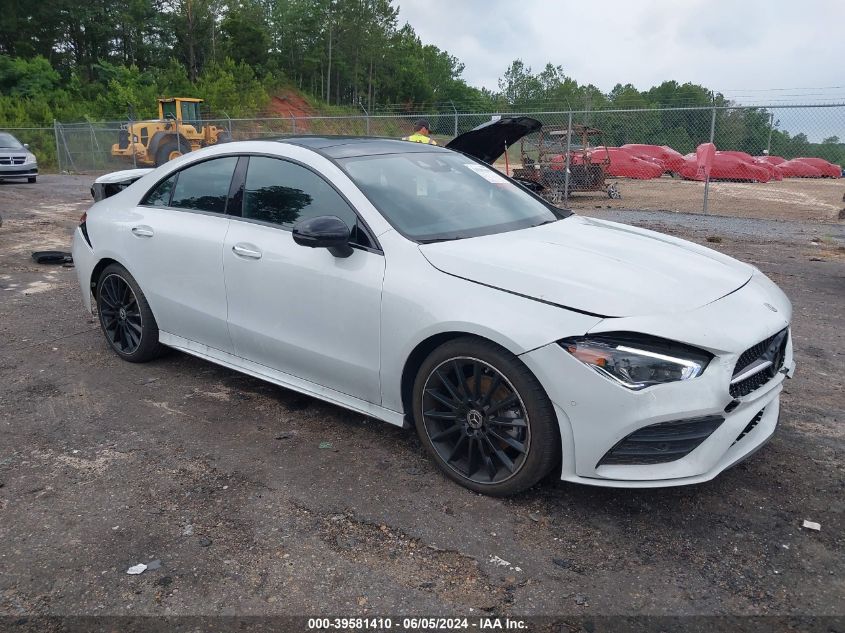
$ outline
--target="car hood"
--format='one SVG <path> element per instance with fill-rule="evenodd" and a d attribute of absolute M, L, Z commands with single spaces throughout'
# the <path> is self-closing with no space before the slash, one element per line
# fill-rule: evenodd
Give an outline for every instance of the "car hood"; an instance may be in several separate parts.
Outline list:
<path fill-rule="evenodd" d="M 542 126 L 541 121 L 528 117 L 504 117 L 497 120 L 487 122 L 473 129 L 454 138 L 446 147 L 471 156 L 487 163 L 492 163 L 504 153 L 506 147 L 509 147 L 528 134 L 539 130 Z"/>
<path fill-rule="evenodd" d="M 127 186 L 154 170 L 151 168 L 136 168 L 117 171 L 108 173 L 96 178 L 95 183 L 112 184 L 122 184 Z"/>
<path fill-rule="evenodd" d="M 662 234 L 617 223 L 572 216 L 566 219 L 533 228 L 481 237 L 420 245 L 421 252 L 432 265 L 443 272 L 478 283 L 582 312 L 604 317 L 636 316 L 690 310 L 710 303 L 742 287 L 753 276 L 753 267 L 701 246 Z"/>

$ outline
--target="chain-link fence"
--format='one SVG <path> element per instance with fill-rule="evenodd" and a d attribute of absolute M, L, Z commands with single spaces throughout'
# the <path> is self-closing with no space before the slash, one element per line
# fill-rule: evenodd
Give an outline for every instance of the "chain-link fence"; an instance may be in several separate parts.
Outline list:
<path fill-rule="evenodd" d="M 610 207 L 737 215 L 741 216 L 835 220 L 843 206 L 844 181 L 840 179 L 845 158 L 845 104 L 794 106 L 720 107 L 509 113 L 473 113 L 451 112 L 406 114 L 236 119 L 225 118 L 202 122 L 219 128 L 232 140 L 260 139 L 295 134 L 330 135 L 363 135 L 399 138 L 412 133 L 414 120 L 425 116 L 438 143 L 445 144 L 456 136 L 498 117 L 524 114 L 542 121 L 542 129 L 510 147 L 496 165 L 512 175 L 537 180 L 556 190 L 555 201 L 574 208 Z M 53 167 L 63 172 L 94 173 L 149 165 L 157 159 L 119 150 L 121 134 L 126 145 L 126 121 L 57 124 L 52 128 L 26 128 L 12 131 L 35 152 L 43 169 Z M 149 145 L 149 136 L 139 140 Z"/>

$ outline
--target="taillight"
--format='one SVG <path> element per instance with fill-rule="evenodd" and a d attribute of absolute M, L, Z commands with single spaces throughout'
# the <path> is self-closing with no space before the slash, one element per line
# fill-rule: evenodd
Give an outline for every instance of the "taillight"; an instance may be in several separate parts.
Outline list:
<path fill-rule="evenodd" d="M 87 219 L 87 212 L 84 212 L 80 219 L 80 223 L 79 227 L 84 238 L 89 247 L 93 248 L 88 232 L 86 223 Z"/>

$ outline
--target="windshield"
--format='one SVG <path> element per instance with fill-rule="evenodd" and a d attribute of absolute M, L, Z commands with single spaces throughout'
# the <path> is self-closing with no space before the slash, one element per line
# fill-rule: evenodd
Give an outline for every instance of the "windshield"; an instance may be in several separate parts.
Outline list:
<path fill-rule="evenodd" d="M 22 144 L 13 136 L 11 134 L 5 133 L 0 132 L 0 147 L 5 148 L 10 148 L 19 149 L 23 148 Z"/>
<path fill-rule="evenodd" d="M 199 122 L 199 104 L 195 102 L 181 102 L 182 118 L 184 122 L 192 124 Z"/>
<path fill-rule="evenodd" d="M 431 242 L 479 236 L 536 226 L 566 217 L 567 212 L 554 209 L 519 186 L 503 177 L 500 172 L 460 154 L 440 152 L 413 152 L 342 159 L 340 163 L 352 179 L 392 225 L 404 235 L 419 242 Z"/>

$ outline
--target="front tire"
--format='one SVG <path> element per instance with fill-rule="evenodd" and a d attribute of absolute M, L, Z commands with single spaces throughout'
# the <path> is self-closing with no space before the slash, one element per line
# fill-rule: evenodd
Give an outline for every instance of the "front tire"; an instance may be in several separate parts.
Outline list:
<path fill-rule="evenodd" d="M 413 390 L 413 411 L 417 432 L 428 453 L 448 477 L 471 490 L 494 496 L 512 495 L 532 486 L 545 477 L 559 463 L 561 451 L 556 417 L 551 403 L 541 385 L 527 367 L 513 354 L 493 343 L 470 337 L 463 337 L 446 343 L 432 352 L 420 367 Z"/>
<path fill-rule="evenodd" d="M 158 167 L 166 163 L 171 160 L 183 155 L 188 150 L 183 142 L 181 145 L 176 140 L 168 139 L 161 143 L 156 152 L 155 159 L 155 166 Z"/>
<path fill-rule="evenodd" d="M 153 314 L 143 293 L 135 280 L 126 269 L 118 264 L 111 264 L 102 271 L 97 284 L 97 305 L 100 324 L 104 335 L 110 347 L 124 360 L 137 363 L 149 361 L 161 355 L 163 347 L 159 342 L 159 330 Z"/>
<path fill-rule="evenodd" d="M 32 184 L 36 183 L 37 177 L 33 176 L 32 177 L 28 177 L 27 180 L 28 183 Z"/>

